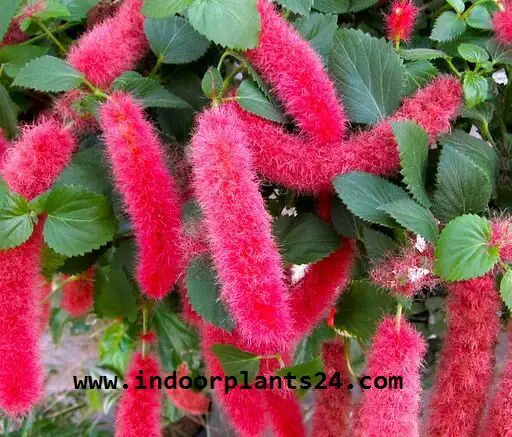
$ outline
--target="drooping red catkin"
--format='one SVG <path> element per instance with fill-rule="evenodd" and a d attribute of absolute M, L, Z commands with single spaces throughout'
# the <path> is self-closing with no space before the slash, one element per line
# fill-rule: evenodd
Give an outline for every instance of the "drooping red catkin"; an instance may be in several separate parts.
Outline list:
<path fill-rule="evenodd" d="M 23 42 L 29 38 L 29 34 L 23 31 L 20 26 L 25 20 L 38 12 L 43 11 L 45 4 L 45 0 L 41 0 L 25 5 L 20 14 L 12 20 L 3 38 L 0 42 L 0 47 L 7 45 L 17 44 Z"/>
<path fill-rule="evenodd" d="M 266 408 L 269 424 L 275 437 L 305 437 L 306 431 L 304 426 L 300 404 L 297 399 L 295 393 L 291 390 L 282 388 L 282 390 L 277 389 L 265 391 L 267 408 Z"/>
<path fill-rule="evenodd" d="M 138 249 L 137 278 L 143 292 L 151 298 L 160 299 L 170 292 L 183 268 L 181 249 L 182 229 L 180 202 L 174 180 L 166 166 L 164 151 L 150 122 L 145 118 L 142 107 L 127 94 L 115 93 L 101 108 L 100 115 L 108 157 L 111 163 L 116 187 L 122 196 L 134 228 Z"/>
<path fill-rule="evenodd" d="M 210 403 L 210 399 L 204 392 L 197 392 L 190 389 L 184 389 L 179 386 L 175 389 L 170 389 L 166 391 L 167 395 L 175 406 L 189 414 L 194 415 L 201 415 L 208 412 Z M 177 374 L 177 380 L 184 376 L 188 376 L 189 372 L 186 363 L 184 363 L 178 367 Z"/>
<path fill-rule="evenodd" d="M 309 44 L 300 35 L 277 11 L 274 5 L 267 0 L 258 0 L 258 8 L 262 23 L 259 44 L 256 49 L 248 51 L 247 55 L 252 63 L 272 86 L 278 97 L 283 103 L 286 112 L 294 118 L 304 134 L 315 144 L 310 147 L 323 147 L 327 143 L 339 143 L 343 138 L 347 121 L 341 104 L 337 97 L 335 87 L 324 68 L 321 58 Z"/>
<path fill-rule="evenodd" d="M 43 220 L 40 221 L 29 240 L 16 248 L 0 251 L 0 357 L 0 408 L 11 416 L 25 414 L 39 399 L 42 393 L 43 376 L 38 345 L 39 331 L 39 275 Z M 65 166 L 69 163 L 76 144 L 70 132 L 54 121 L 44 118 L 39 123 L 24 128 L 19 139 L 6 153 L 2 170 L 2 176 L 11 190 L 31 199 L 41 194 L 49 188 Z"/>
<path fill-rule="evenodd" d="M 394 0 L 392 3 L 390 13 L 385 15 L 385 19 L 387 31 L 387 37 L 389 40 L 397 42 L 402 41 L 409 41 L 419 12 L 419 8 L 417 8 L 412 0 Z"/>
<path fill-rule="evenodd" d="M 145 53 L 147 45 L 143 27 L 144 19 L 141 13 L 143 0 L 125 0 L 115 15 L 105 20 L 94 27 L 82 37 L 78 41 L 72 48 L 68 56 L 68 60 L 73 67 L 84 73 L 87 79 L 95 85 L 104 88 L 108 87 L 114 79 L 126 71 L 132 69 Z"/>
<path fill-rule="evenodd" d="M 508 263 L 512 262 L 512 219 L 509 217 L 501 217 L 499 218 L 492 219 L 491 224 L 492 233 L 490 245 L 498 247 L 499 251 L 500 258 L 503 262 Z"/>
<path fill-rule="evenodd" d="M 349 415 L 351 407 L 351 395 L 347 385 L 350 383 L 350 377 L 345 358 L 345 347 L 342 341 L 325 342 L 322 346 L 322 357 L 324 365 L 324 371 L 327 376 L 327 383 L 337 372 L 339 375 L 339 381 L 344 385 L 340 388 L 330 386 L 325 390 L 319 390 L 315 391 L 315 405 L 312 428 L 312 435 L 316 437 L 348 437 L 350 428 Z"/>
<path fill-rule="evenodd" d="M 435 385 L 429 410 L 430 414 L 427 425 L 428 436 L 443 437 L 447 436 L 460 437 L 476 435 L 486 398 L 492 379 L 494 363 L 494 350 L 500 328 L 499 320 L 500 300 L 492 273 L 482 277 L 450 284 L 448 291 L 447 305 L 448 327 L 438 367 Z"/>
<path fill-rule="evenodd" d="M 504 9 L 494 14 L 492 21 L 493 23 L 494 31 L 498 40 L 505 45 L 512 44 L 512 1 L 506 0 L 504 3 Z"/>
<path fill-rule="evenodd" d="M 239 117 L 244 121 L 244 127 L 253 156 L 255 170 L 266 179 L 303 192 L 315 193 L 331 190 L 331 182 L 336 175 L 352 171 L 362 171 L 380 175 L 391 175 L 396 173 L 400 166 L 398 150 L 389 121 L 413 119 L 429 133 L 430 140 L 434 141 L 438 135 L 448 132 L 450 128 L 450 122 L 457 114 L 462 102 L 462 89 L 457 79 L 450 76 L 440 76 L 413 96 L 405 99 L 400 109 L 389 119 L 378 124 L 370 130 L 354 135 L 343 143 L 331 143 L 322 147 L 311 147 L 311 143 L 303 138 L 286 133 L 280 126 L 238 108 Z"/>
<path fill-rule="evenodd" d="M 497 384 L 497 391 L 491 401 L 488 412 L 482 432 L 482 435 L 486 437 L 508 437 L 512 436 L 512 322 L 509 322 L 508 333 L 508 361 L 499 378 Z"/>
<path fill-rule="evenodd" d="M 413 437 L 419 435 L 419 425 L 418 418 L 420 407 L 420 366 L 426 349 L 426 345 L 420 333 L 409 323 L 405 319 L 400 320 L 399 328 L 394 318 L 387 317 L 380 322 L 375 334 L 371 348 L 367 356 L 367 364 L 364 374 L 369 376 L 373 379 L 379 376 L 402 376 L 403 384 L 403 389 L 384 389 L 380 390 L 373 387 L 362 392 L 356 414 L 354 435 L 364 437 Z"/>
<path fill-rule="evenodd" d="M 160 366 L 157 360 L 152 354 L 148 354 L 144 357 L 138 352 L 133 356 L 126 375 L 125 382 L 129 386 L 122 393 L 117 409 L 116 418 L 116 426 L 115 437 L 158 437 L 162 435 L 162 425 L 161 421 L 162 405 L 161 392 L 156 386 L 150 389 L 150 380 L 151 376 L 160 376 Z M 146 389 L 136 389 L 137 386 L 141 387 L 140 378 L 143 380 L 143 385 L 147 387 Z"/>
<path fill-rule="evenodd" d="M 242 336 L 249 343 L 266 345 L 277 350 L 286 349 L 293 331 L 288 295 L 283 278 L 281 258 L 271 232 L 271 219 L 265 208 L 252 167 L 252 157 L 247 147 L 248 139 L 240 125 L 237 115 L 232 106 L 223 106 L 206 111 L 199 116 L 196 131 L 192 140 L 191 155 L 193 166 L 196 195 L 204 215 L 212 255 L 222 287 L 221 296 L 228 306 Z"/>
<path fill-rule="evenodd" d="M 92 308 L 94 304 L 94 265 L 80 275 L 75 280 L 70 281 L 71 277 L 67 275 L 63 275 L 63 281 L 69 281 L 64 285 L 62 289 L 61 308 L 74 318 L 86 315 Z"/>

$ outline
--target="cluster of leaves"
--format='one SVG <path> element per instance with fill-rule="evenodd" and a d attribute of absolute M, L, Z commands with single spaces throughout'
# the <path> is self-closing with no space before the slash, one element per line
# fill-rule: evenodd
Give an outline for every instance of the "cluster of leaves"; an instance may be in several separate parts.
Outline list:
<path fill-rule="evenodd" d="M 456 74 L 463 85 L 466 105 L 453 131 L 439 139 L 436 149 L 429 146 L 426 131 L 411 121 L 396 122 L 392 127 L 400 150 L 401 177 L 391 181 L 364 173 L 352 173 L 337 177 L 332 183 L 338 197 L 332 206 L 332 225 L 315 215 L 314 199 L 275 185 L 263 184 L 262 193 L 274 219 L 274 232 L 286 265 L 312 264 L 338 249 L 341 235 L 356 240 L 360 250 L 355 277 L 338 304 L 333 326 L 321 325 L 297 349 L 293 371 L 298 375 L 313 374 L 321 369 L 320 342 L 340 334 L 350 339 L 351 361 L 356 372 L 379 319 L 402 303 L 370 282 L 367 275 L 372 265 L 411 236 L 419 235 L 436 246 L 436 274 L 448 282 L 482 275 L 500 262 L 497 248 L 492 246 L 489 218 L 512 205 L 510 183 L 512 86 L 505 81 L 512 71 L 512 48 L 502 46 L 492 38 L 490 19 L 497 6 L 494 1 L 435 0 L 424 5 L 413 40 L 397 48 L 383 39 L 382 5 L 376 0 L 278 0 L 285 15 L 318 52 L 335 81 L 352 125 L 371 125 L 394 113 L 402 100 L 443 72 Z M 150 303 L 141 297 L 134 276 L 134 249 L 132 232 L 102 159 L 104 145 L 95 134 L 83 137 L 73 161 L 50 191 L 29 203 L 0 184 L 0 250 L 16 246 L 28 240 L 41 213 L 46 216 L 43 232 L 45 241 L 43 273 L 48 279 L 58 273 L 77 274 L 96 264 L 94 312 L 99 319 L 115 320 L 102 335 L 98 367 L 90 372 L 122 374 L 142 328 L 143 313 L 150 308 L 150 325 L 158 335 L 157 349 L 164 369 L 171 371 L 185 360 L 193 373 L 202 372 L 197 333 L 180 319 L 178 298 L 175 293 L 160 304 Z M 234 99 L 246 110 L 283 125 L 291 125 L 270 90 L 239 51 L 257 46 L 260 24 L 255 0 L 144 0 L 145 32 L 152 52 L 133 70 L 117 78 L 112 88 L 128 91 L 144 105 L 174 157 L 180 157 L 191 134 L 194 115 L 212 100 L 220 102 L 231 86 L 238 85 Z M 51 104 L 51 95 L 80 88 L 89 93 L 75 106 L 80 113 L 96 115 L 97 106 L 105 96 L 64 60 L 64 53 L 84 29 L 88 13 L 100 0 L 46 0 L 45 7 L 21 24 L 29 39 L 21 44 L 0 47 L 0 126 L 9 138 L 17 137 L 19 122 L 30 121 Z M 230 332 L 235 324 L 220 299 L 213 262 L 205 255 L 192 260 L 185 277 L 191 305 L 205 320 Z M 418 297 L 405 305 L 409 315 L 432 344 L 443 336 L 442 310 L 443 289 L 436 289 L 430 297 Z M 229 346 L 218 346 L 216 352 L 228 373 L 234 374 L 244 369 L 255 375 L 261 358 Z M 57 307 L 50 318 L 53 337 L 57 342 L 66 326 L 78 333 L 91 328 L 83 321 L 73 321 Z M 7 0 L 0 22 L 0 39 L 26 2 L 19 0 Z M 108 411 L 117 394 L 91 392 L 87 397 L 90 409 Z M 503 300 L 512 308 L 512 273 L 506 273 L 502 282 Z M 193 201 L 182 208 L 185 222 L 197 221 L 201 214 Z M 169 422 L 182 417 L 169 404 L 165 416 Z"/>

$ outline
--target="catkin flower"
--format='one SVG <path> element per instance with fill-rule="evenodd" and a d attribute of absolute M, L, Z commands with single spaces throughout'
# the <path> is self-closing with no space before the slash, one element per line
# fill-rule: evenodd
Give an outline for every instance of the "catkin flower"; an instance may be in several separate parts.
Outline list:
<path fill-rule="evenodd" d="M 504 9 L 494 14 L 492 21 L 495 34 L 498 40 L 503 44 L 507 45 L 512 43 L 512 0 L 506 0 L 504 5 Z"/>
<path fill-rule="evenodd" d="M 66 283 L 65 283 L 62 289 L 61 308 L 74 318 L 86 315 L 92 308 L 94 304 L 94 265 L 76 278 L 71 278 L 67 275 L 64 274 L 63 281 L 71 281 Z"/>
<path fill-rule="evenodd" d="M 236 112 L 231 106 L 223 106 L 208 110 L 199 116 L 196 131 L 192 140 L 191 155 L 193 166 L 196 195 L 204 216 L 212 255 L 220 280 L 222 298 L 227 304 L 242 336 L 249 343 L 262 344 L 279 351 L 287 347 L 293 331 L 289 305 L 289 298 L 284 282 L 281 259 L 271 231 L 271 220 L 259 191 L 252 167 L 252 158 L 247 146 L 248 139 L 241 128 Z"/>
<path fill-rule="evenodd" d="M 440 359 L 433 393 L 430 405 L 430 415 L 427 425 L 428 436 L 435 437 L 476 435 L 486 398 L 492 379 L 494 363 L 494 350 L 500 328 L 498 311 L 500 310 L 500 299 L 496 289 L 495 279 L 490 273 L 482 277 L 450 284 L 448 291 L 447 307 L 448 327 Z"/>
<path fill-rule="evenodd" d="M 176 389 L 170 389 L 166 391 L 167 395 L 171 400 L 174 405 L 188 414 L 195 415 L 201 415 L 207 413 L 209 409 L 210 401 L 209 397 L 202 392 L 197 392 L 190 389 L 184 389 L 178 386 Z M 177 368 L 177 381 L 184 376 L 188 376 L 189 372 L 186 363 L 184 363 Z"/>
<path fill-rule="evenodd" d="M 145 119 L 142 107 L 127 94 L 115 93 L 102 107 L 100 116 L 108 157 L 111 164 L 116 187 L 121 194 L 134 229 L 138 248 L 137 278 L 142 290 L 147 296 L 157 299 L 163 298 L 171 290 L 182 270 L 182 257 L 181 250 L 182 228 L 180 202 L 175 183 L 166 166 L 164 151 L 149 121 Z"/>
<path fill-rule="evenodd" d="M 396 42 L 405 41 L 409 41 L 419 12 L 419 8 L 417 8 L 412 0 L 394 0 L 391 6 L 390 13 L 385 15 L 385 19 L 387 31 L 387 38 L 392 41 Z"/>
<path fill-rule="evenodd" d="M 497 384 L 497 391 L 490 403 L 488 414 L 482 431 L 482 435 L 488 437 L 508 437 L 512 436 L 512 322 L 509 322 L 508 335 L 508 361 L 499 378 Z"/>
<path fill-rule="evenodd" d="M 118 405 L 116 417 L 116 426 L 115 437 L 159 437 L 163 434 L 161 430 L 162 426 L 161 420 L 162 406 L 161 394 L 158 387 L 150 388 L 150 377 L 160 375 L 160 366 L 156 358 L 151 353 L 143 357 L 141 353 L 135 353 L 129 366 L 125 380 L 129 387 L 123 391 Z M 143 385 L 147 387 L 144 389 L 136 389 L 137 386 L 141 387 Z"/>
<path fill-rule="evenodd" d="M 490 245 L 498 248 L 500 257 L 504 263 L 508 263 L 512 262 L 512 219 L 508 217 L 503 217 L 501 218 L 496 218 L 491 221 L 491 226 L 492 232 Z"/>
<path fill-rule="evenodd" d="M 300 405 L 293 390 L 282 388 L 284 389 L 276 389 L 265 391 L 266 403 L 266 409 L 269 425 L 273 432 L 273 436 L 278 437 L 305 437 L 306 431 L 303 422 L 302 414 Z"/>
<path fill-rule="evenodd" d="M 72 48 L 68 56 L 69 63 L 75 68 L 85 74 L 86 79 L 98 87 L 105 88 L 109 86 L 113 80 L 124 72 L 132 69 L 145 53 L 147 45 L 143 27 L 144 19 L 141 13 L 143 0 L 125 0 L 115 15 L 105 20 L 94 27 L 82 37 L 78 41 Z"/>
<path fill-rule="evenodd" d="M 345 347 L 342 341 L 334 341 L 330 342 L 325 342 L 322 346 L 322 357 L 324 365 L 324 371 L 326 374 L 328 383 L 335 374 L 339 374 L 339 382 L 344 385 L 339 388 L 334 386 L 330 386 L 325 390 L 319 390 L 315 392 L 315 405 L 312 428 L 312 434 L 316 437 L 348 437 L 350 428 L 349 414 L 351 407 L 351 396 L 350 391 L 347 386 L 350 382 L 350 377 L 345 358 Z"/>
<path fill-rule="evenodd" d="M 0 47 L 7 45 L 17 44 L 21 43 L 25 41 L 29 38 L 29 34 L 28 34 L 21 29 L 21 25 L 26 19 L 39 12 L 43 10 L 45 6 L 45 0 L 40 0 L 35 2 L 25 5 L 23 9 L 19 15 L 12 20 L 3 38 L 0 42 Z"/>
<path fill-rule="evenodd" d="M 365 375 L 370 376 L 372 381 L 379 376 L 388 378 L 392 376 L 401 376 L 403 383 L 402 389 L 379 389 L 373 388 L 363 391 L 357 407 L 355 429 L 354 435 L 368 437 L 413 437 L 419 435 L 419 422 L 418 418 L 421 387 L 420 378 L 420 366 L 426 349 L 426 345 L 420 333 L 407 321 L 402 319 L 397 327 L 396 319 L 387 317 L 380 322 L 375 334 L 372 345 L 368 354 Z M 447 432 L 445 436 L 454 435 Z"/>

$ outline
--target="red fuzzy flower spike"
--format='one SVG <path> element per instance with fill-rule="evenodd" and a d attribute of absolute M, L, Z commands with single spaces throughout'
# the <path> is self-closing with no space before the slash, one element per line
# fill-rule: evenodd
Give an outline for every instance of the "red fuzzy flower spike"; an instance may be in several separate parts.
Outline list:
<path fill-rule="evenodd" d="M 512 436 L 512 322 L 509 322 L 508 335 L 508 361 L 502 372 L 497 384 L 497 390 L 490 404 L 482 435 L 488 437 L 508 437 Z"/>
<path fill-rule="evenodd" d="M 190 389 L 184 389 L 179 386 L 175 389 L 170 389 L 166 391 L 173 404 L 180 409 L 191 415 L 201 415 L 208 412 L 210 403 L 210 398 L 202 392 L 197 392 Z M 184 376 L 188 376 L 189 372 L 188 367 L 186 363 L 182 363 L 178 368 L 177 373 L 177 380 Z"/>
<path fill-rule="evenodd" d="M 144 358 L 141 353 L 136 353 L 133 357 L 124 382 L 128 384 L 128 388 L 123 391 L 118 405 L 116 417 L 116 437 L 160 437 L 162 434 L 162 425 L 161 421 L 162 405 L 161 393 L 158 387 L 150 388 L 150 377 L 160 375 L 160 366 L 156 358 L 150 353 Z M 141 387 L 141 378 L 146 389 L 136 389 L 137 386 Z"/>
<path fill-rule="evenodd" d="M 63 286 L 62 291 L 61 308 L 71 316 L 76 318 L 86 315 L 92 308 L 94 304 L 94 267 L 91 267 L 75 279 L 65 275 L 63 278 L 64 281 L 69 281 Z"/>
<path fill-rule="evenodd" d="M 419 10 L 414 4 L 413 0 L 394 0 L 392 4 L 390 13 L 385 16 L 387 31 L 387 37 L 388 39 L 397 43 L 401 41 L 409 41 L 419 12 Z"/>
<path fill-rule="evenodd" d="M 503 8 L 504 9 L 494 14 L 492 22 L 493 22 L 494 31 L 498 40 L 505 45 L 512 44 L 512 0 L 506 0 Z"/>
<path fill-rule="evenodd" d="M 370 350 L 367 356 L 367 365 L 365 373 L 374 383 L 376 377 L 381 376 L 387 377 L 401 375 L 403 382 L 403 389 L 377 389 L 373 387 L 362 392 L 356 415 L 355 436 L 368 437 L 414 437 L 419 435 L 419 420 L 421 384 L 420 379 L 420 367 L 426 349 L 426 345 L 420 333 L 408 322 L 402 319 L 398 326 L 395 319 L 387 317 L 381 321 L 378 327 Z M 445 437 L 449 435 L 460 435 L 447 433 Z"/>
<path fill-rule="evenodd" d="M 327 381 L 337 382 L 333 377 L 339 374 L 339 383 L 343 385 L 339 387 L 334 386 L 330 386 L 325 390 L 317 390 L 315 393 L 315 406 L 312 429 L 313 429 L 312 435 L 316 437 L 348 437 L 350 434 L 350 428 L 349 415 L 351 407 L 351 395 L 347 385 L 350 383 L 350 377 L 345 358 L 345 347 L 342 341 L 333 341 L 322 344 L 322 355 Z"/>
<path fill-rule="evenodd" d="M 126 71 L 132 69 L 145 53 L 148 46 L 143 27 L 144 21 L 141 11 L 143 0 L 125 0 L 115 15 L 98 24 L 85 34 L 72 48 L 68 56 L 69 63 L 78 70 L 84 73 L 87 79 L 95 85 L 102 88 L 107 88 L 112 82 L 116 78 Z"/>
<path fill-rule="evenodd" d="M 492 233 L 490 245 L 498 248 L 500 257 L 503 262 L 508 263 L 512 262 L 512 219 L 507 217 L 508 218 L 497 218 L 492 220 L 491 223 Z"/>
<path fill-rule="evenodd" d="M 252 157 L 247 147 L 248 139 L 240 125 L 236 111 L 229 105 L 210 109 L 199 116 L 196 132 L 192 140 L 191 154 L 197 198 L 205 219 L 212 255 L 222 287 L 221 296 L 228 306 L 242 336 L 249 343 L 267 346 L 275 351 L 286 349 L 293 334 L 288 295 L 283 276 L 281 260 L 276 243 L 272 235 L 270 216 L 266 210 L 252 166 Z"/>
<path fill-rule="evenodd" d="M 478 427 L 492 379 L 494 366 L 494 349 L 500 329 L 499 312 L 501 305 L 493 275 L 488 274 L 482 277 L 450 284 L 448 291 L 447 307 L 448 327 L 440 359 L 436 381 L 430 405 L 430 414 L 427 433 L 428 437 L 463 436 L 476 436 Z"/>
<path fill-rule="evenodd" d="M 139 252 L 138 257 L 137 278 L 143 292 L 151 298 L 160 299 L 170 292 L 182 270 L 183 264 L 181 250 L 183 229 L 181 219 L 180 201 L 175 182 L 166 166 L 164 150 L 151 124 L 144 116 L 143 108 L 128 94 L 116 93 L 101 107 L 101 120 L 108 157 L 111 163 L 116 187 L 122 196 L 133 225 Z"/>

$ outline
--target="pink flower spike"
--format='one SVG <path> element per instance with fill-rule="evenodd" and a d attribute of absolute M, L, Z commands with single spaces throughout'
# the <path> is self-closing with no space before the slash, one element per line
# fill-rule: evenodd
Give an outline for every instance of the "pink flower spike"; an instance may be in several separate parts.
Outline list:
<path fill-rule="evenodd" d="M 419 12 L 419 10 L 414 4 L 413 0 L 394 0 L 391 6 L 391 10 L 389 14 L 385 15 L 385 19 L 387 30 L 387 38 L 392 41 L 396 42 L 405 41 L 409 41 Z"/>
<path fill-rule="evenodd" d="M 210 398 L 205 393 L 196 391 L 189 389 L 184 389 L 178 386 L 176 389 L 170 389 L 166 391 L 168 396 L 174 405 L 188 414 L 195 415 L 202 415 L 208 412 L 210 403 Z M 190 374 L 186 363 L 182 363 L 178 368 L 177 373 L 177 380 L 182 377 Z"/>
<path fill-rule="evenodd" d="M 498 12 L 494 15 L 492 20 L 493 24 L 494 31 L 498 40 L 503 44 L 507 45 L 512 44 L 512 2 L 508 1 L 505 4 L 504 10 Z"/>
<path fill-rule="evenodd" d="M 182 271 L 183 265 L 181 252 L 183 229 L 181 219 L 180 200 L 174 180 L 166 166 L 164 150 L 150 122 L 145 118 L 142 107 L 128 94 L 114 93 L 101 109 L 101 120 L 108 157 L 111 163 L 116 187 L 121 194 L 134 229 L 138 248 L 137 278 L 143 292 L 148 296 L 155 299 L 161 299 L 170 292 Z"/>
<path fill-rule="evenodd" d="M 74 318 L 80 317 L 86 315 L 92 308 L 94 304 L 94 266 L 93 266 L 76 278 L 65 284 L 62 289 L 61 308 Z M 71 278 L 64 274 L 63 280 L 68 282 Z"/>

